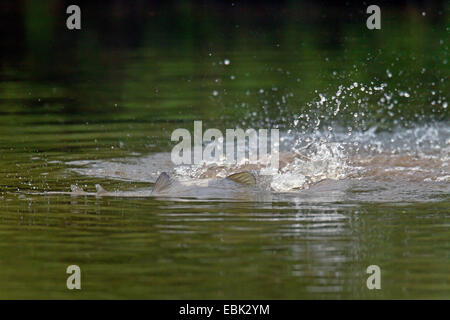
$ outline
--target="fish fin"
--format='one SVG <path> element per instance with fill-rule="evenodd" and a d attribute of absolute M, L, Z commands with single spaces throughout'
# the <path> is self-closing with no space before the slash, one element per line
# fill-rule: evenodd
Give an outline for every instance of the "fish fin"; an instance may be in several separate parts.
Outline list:
<path fill-rule="evenodd" d="M 97 194 L 101 195 L 102 194 L 106 194 L 107 192 L 100 184 L 96 184 L 95 186 L 97 193 Z"/>
<path fill-rule="evenodd" d="M 160 192 L 166 189 L 172 184 L 172 180 L 167 173 L 164 172 L 160 174 L 155 183 L 152 190 L 152 193 L 156 192 Z"/>
<path fill-rule="evenodd" d="M 230 175 L 225 178 L 228 179 L 237 183 L 254 186 L 255 184 L 256 186 L 256 179 L 254 175 L 249 172 L 246 171 L 242 172 L 241 172 Z"/>

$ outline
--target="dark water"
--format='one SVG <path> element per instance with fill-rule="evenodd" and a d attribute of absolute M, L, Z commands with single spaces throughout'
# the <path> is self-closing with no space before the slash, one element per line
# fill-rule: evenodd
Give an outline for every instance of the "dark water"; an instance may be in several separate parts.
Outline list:
<path fill-rule="evenodd" d="M 161 5 L 119 3 L 101 10 L 95 5 L 83 5 L 83 29 L 77 33 L 66 30 L 62 3 L 8 2 L 2 5 L 2 27 L 12 31 L 2 41 L 0 81 L 0 298 L 126 298 L 149 299 L 258 298 L 264 299 L 369 298 L 449 298 L 450 143 L 448 41 L 448 5 L 390 7 L 383 11 L 383 23 L 381 31 L 369 31 L 365 26 L 365 8 L 283 5 L 230 8 L 219 4 L 211 8 L 186 4 L 169 9 Z M 138 190 L 149 190 L 160 172 L 167 171 L 182 179 L 198 178 L 198 170 L 173 168 L 166 157 L 173 145 L 169 137 L 175 128 L 193 129 L 193 120 L 202 120 L 205 128 L 280 128 L 284 152 L 288 152 L 304 142 L 312 143 L 309 156 L 274 177 L 272 183 L 247 197 L 222 198 L 212 195 L 165 198 L 142 197 Z M 93 193 L 98 183 L 106 189 L 130 192 L 125 196 L 77 196 L 50 192 L 68 192 L 73 183 Z M 67 265 L 78 264 L 82 271 L 82 291 L 71 291 L 66 288 Z M 378 265 L 382 271 L 381 290 L 367 290 L 367 266 Z"/>

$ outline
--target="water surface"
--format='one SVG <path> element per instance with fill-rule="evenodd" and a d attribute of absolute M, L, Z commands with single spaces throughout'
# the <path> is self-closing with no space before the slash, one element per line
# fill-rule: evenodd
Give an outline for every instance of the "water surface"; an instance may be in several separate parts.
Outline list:
<path fill-rule="evenodd" d="M 87 14 L 82 33 L 74 34 L 59 26 L 64 17 L 35 2 L 18 8 L 11 2 L 11 11 L 21 13 L 9 21 L 15 37 L 4 38 L 0 77 L 0 298 L 250 299 L 354 299 L 449 298 L 450 139 L 448 99 L 448 5 L 429 9 L 412 6 L 386 10 L 382 30 L 374 34 L 365 28 L 363 8 L 342 9 L 342 18 L 336 18 L 331 9 L 285 5 L 285 10 L 226 9 L 222 12 L 186 5 L 170 11 L 163 7 L 132 9 L 120 15 L 112 8 L 102 10 L 99 20 Z M 147 195 L 158 175 L 164 170 L 178 179 L 201 179 L 204 167 L 174 167 L 169 160 L 171 132 L 177 128 L 193 129 L 193 120 L 202 120 L 205 128 L 280 128 L 283 153 L 302 149 L 305 155 L 267 181 L 257 169 L 258 188 L 235 194 L 229 192 L 155 198 Z M 73 263 L 82 269 L 82 291 L 66 290 L 66 268 Z M 120 194 L 113 196 L 78 196 L 67 194 L 73 184 L 95 193 L 95 183 Z M 366 267 L 377 264 L 382 270 L 382 290 L 367 290 Z M 237 168 L 226 168 L 219 176 Z"/>

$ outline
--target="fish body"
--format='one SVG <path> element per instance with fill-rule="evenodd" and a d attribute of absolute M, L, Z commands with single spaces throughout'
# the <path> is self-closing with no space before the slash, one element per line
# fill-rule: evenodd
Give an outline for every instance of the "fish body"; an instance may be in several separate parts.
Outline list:
<path fill-rule="evenodd" d="M 126 197 L 176 197 L 211 198 L 224 199 L 222 198 L 239 199 L 244 199 L 249 197 L 256 184 L 256 180 L 252 173 L 246 172 L 241 172 L 233 174 L 225 178 L 217 179 L 204 179 L 183 181 L 171 178 L 167 173 L 163 172 L 159 176 L 151 190 L 144 189 L 133 191 L 107 191 L 100 184 L 95 184 L 96 192 L 87 192 L 77 185 L 71 185 L 71 192 L 47 192 L 44 194 L 69 194 L 75 196 L 94 196 L 101 197 L 105 196 Z"/>
<path fill-rule="evenodd" d="M 241 172 L 233 174 L 225 178 L 217 179 L 181 180 L 171 179 L 168 174 L 164 173 L 161 174 L 156 181 L 151 193 L 152 196 L 161 197 L 189 197 L 196 198 L 239 199 L 248 198 L 256 185 L 256 179 L 250 172 Z"/>
<path fill-rule="evenodd" d="M 237 173 L 230 175 L 224 179 L 204 179 L 196 181 L 178 181 L 170 178 L 167 173 L 162 172 L 156 181 L 154 186 L 152 190 L 152 194 L 156 195 L 161 194 L 168 194 L 185 189 L 190 190 L 194 188 L 201 189 L 208 189 L 217 188 L 224 189 L 228 187 L 249 186 L 256 186 L 256 179 L 251 173 L 247 172 L 243 172 Z"/>

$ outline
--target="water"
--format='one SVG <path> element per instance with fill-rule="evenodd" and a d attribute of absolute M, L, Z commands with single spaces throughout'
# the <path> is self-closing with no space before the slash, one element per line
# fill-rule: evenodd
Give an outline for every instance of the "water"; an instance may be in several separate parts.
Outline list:
<path fill-rule="evenodd" d="M 75 36 L 59 27 L 60 15 L 49 15 L 39 27 L 36 23 L 47 7 L 31 3 L 20 10 L 12 3 L 8 6 L 22 13 L 21 21 L 2 19 L 13 25 L 14 40 L 5 38 L 0 69 L 0 298 L 126 298 L 149 299 L 259 298 L 264 299 L 449 298 L 450 124 L 448 106 L 448 9 L 422 10 L 413 6 L 401 19 L 386 19 L 379 34 L 369 33 L 359 21 L 364 15 L 356 8 L 345 10 L 348 21 L 333 20 L 333 10 L 325 11 L 329 21 L 299 16 L 274 8 L 262 25 L 255 16 L 232 11 L 213 17 L 199 13 L 201 24 L 192 19 L 193 12 L 202 12 L 198 7 L 187 5 L 167 12 L 177 23 L 170 28 L 157 18 L 146 20 L 134 9 L 115 21 L 112 7 L 102 10 L 104 20 L 117 22 L 100 26 L 87 14 L 85 32 Z M 216 163 L 191 167 L 174 167 L 170 161 L 171 133 L 177 128 L 185 128 L 192 132 L 194 120 L 203 120 L 203 128 L 280 128 L 283 169 L 274 176 L 263 176 L 264 170 L 243 164 L 230 168 Z M 155 180 L 163 170 L 183 182 L 219 177 L 245 168 L 257 176 L 257 188 L 234 189 L 228 185 L 210 191 L 158 197 L 148 196 Z M 82 291 L 66 290 L 66 268 L 73 263 L 82 269 Z M 367 266 L 379 265 L 382 272 L 382 290 L 367 290 Z M 95 195 L 75 196 L 68 193 L 74 184 Z M 96 183 L 115 194 L 95 196 Z M 398 16 L 403 8 L 390 8 L 384 16 Z M 163 8 L 150 8 L 138 12 L 165 12 Z M 139 21 L 131 30 L 129 21 Z"/>

